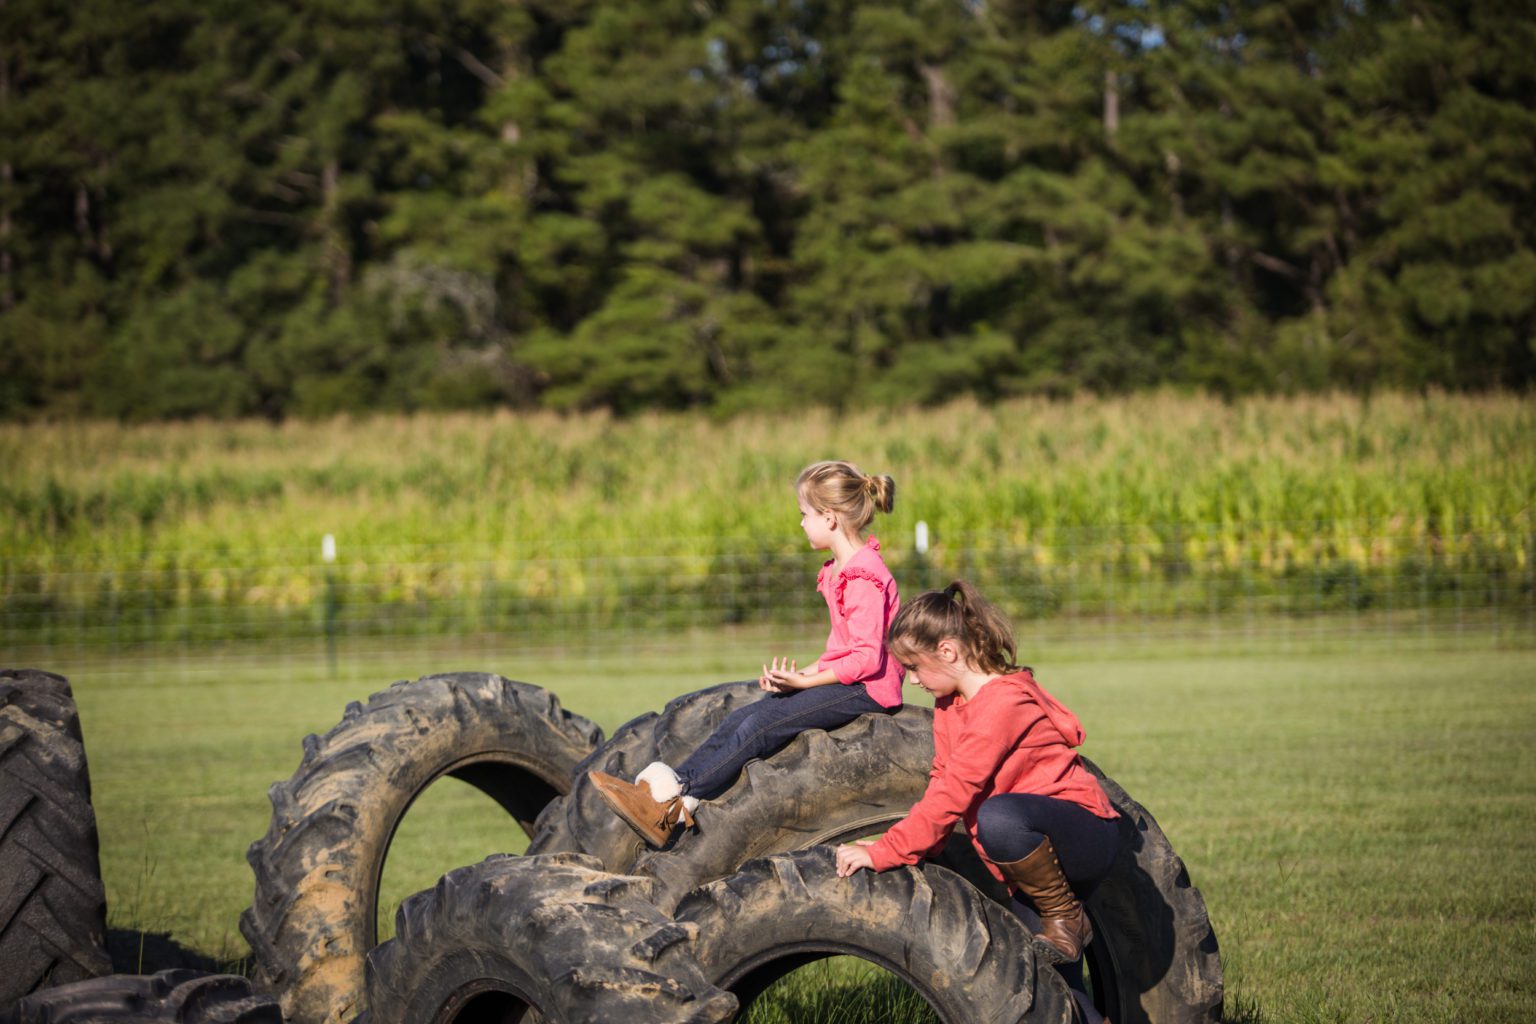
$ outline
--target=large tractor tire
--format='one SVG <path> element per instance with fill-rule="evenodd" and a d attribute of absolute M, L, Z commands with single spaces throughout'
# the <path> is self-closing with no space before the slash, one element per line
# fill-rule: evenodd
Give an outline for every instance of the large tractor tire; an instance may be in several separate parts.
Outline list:
<path fill-rule="evenodd" d="M 1121 852 L 1110 874 L 1087 901 L 1086 908 L 1094 927 L 1094 938 L 1084 952 L 1085 967 L 1093 983 L 1096 1005 L 1116 1024 L 1217 1024 L 1221 1019 L 1224 985 L 1217 941 L 1201 892 L 1191 884 L 1186 868 L 1149 812 L 1085 758 L 1120 815 Z"/>
<path fill-rule="evenodd" d="M 47 986 L 80 981 L 108 973 L 111 967 L 105 944 L 105 895 L 99 867 L 98 838 L 80 722 L 69 683 L 63 677 L 37 670 L 0 670 L 0 1008 Z"/>
<path fill-rule="evenodd" d="M 648 882 L 603 871 L 596 860 L 576 853 L 518 857 L 498 856 L 444 875 L 434 889 L 410 896 L 398 911 L 395 937 L 368 954 L 368 1024 L 461 1024 L 526 1020 L 531 1010 L 543 1024 L 717 1024 L 734 1019 L 737 1000 L 710 984 L 694 959 L 690 945 L 693 929 L 676 923 L 650 903 Z"/>
<path fill-rule="evenodd" d="M 252 946 L 258 979 L 279 994 L 289 1024 L 316 1024 L 349 1021 L 360 1013 L 364 987 L 364 956 L 377 942 L 378 895 L 386 856 L 396 829 L 413 801 L 437 779 L 451 775 L 493 797 L 527 832 L 545 805 L 568 790 L 573 770 L 603 738 L 593 723 L 564 710 L 554 696 L 538 687 L 483 673 L 458 673 L 401 682 L 361 703 L 348 704 L 343 720 L 322 737 L 306 736 L 302 762 L 292 778 L 270 787 L 273 816 L 266 836 L 251 845 L 247 856 L 256 876 L 255 900 L 240 918 L 240 929 Z"/>
<path fill-rule="evenodd" d="M 604 803 L 586 777 L 592 768 L 630 779 L 653 759 L 680 764 L 728 714 L 745 703 L 763 698 L 755 682 L 723 684 L 675 699 L 659 714 L 642 715 L 620 729 L 579 768 L 571 794 L 547 808 L 528 853 L 579 852 L 596 857 L 609 871 L 624 872 L 646 863 L 645 874 L 658 880 L 657 899 L 667 907 L 695 886 L 726 876 L 750 858 L 873 834 L 904 816 L 925 785 L 932 755 L 931 710 L 908 707 L 893 715 L 870 714 L 831 731 L 807 730 L 770 758 L 749 762 L 729 791 L 699 807 L 696 828 L 683 832 L 666 851 L 653 851 Z"/>
<path fill-rule="evenodd" d="M 748 1006 L 768 985 L 805 964 L 833 955 L 853 955 L 884 968 L 919 993 L 945 1024 L 1069 1024 L 1076 1019 L 1073 997 L 1059 974 L 1037 961 L 1027 930 L 1013 914 L 946 869 L 933 864 L 884 872 L 860 871 L 846 879 L 837 877 L 832 849 L 818 848 L 753 860 L 735 874 L 694 891 L 677 907 L 676 922 L 698 928 L 692 949 L 707 978 Z"/>
<path fill-rule="evenodd" d="M 22 1001 L 7 1014 L 0 1014 L 0 1024 L 284 1024 L 276 1000 L 257 993 L 249 980 L 235 975 L 205 973 L 184 969 L 171 969 L 151 975 L 114 975 L 67 985 L 34 994 Z"/>
<path fill-rule="evenodd" d="M 737 682 L 718 685 L 678 697 L 667 704 L 661 713 L 647 712 L 623 726 L 577 768 L 570 793 L 563 799 L 551 803 L 539 820 L 527 854 L 567 852 L 584 853 L 595 857 L 609 870 L 623 872 L 645 846 L 638 836 L 607 807 L 587 778 L 587 771 L 597 769 L 630 780 L 651 761 L 660 759 L 675 766 L 681 763 L 731 711 L 764 695 L 756 682 Z"/>
<path fill-rule="evenodd" d="M 644 850 L 631 862 L 613 867 L 656 879 L 656 900 L 666 910 L 694 888 L 727 876 L 756 857 L 876 835 L 904 817 L 925 788 L 932 759 L 931 711 L 909 706 L 894 715 L 866 715 L 831 731 L 807 730 L 771 758 L 749 762 L 735 785 L 718 799 L 701 804 L 696 814 L 697 829 L 685 831 L 667 851 Z"/>
<path fill-rule="evenodd" d="M 696 830 L 684 831 L 667 850 L 651 851 L 599 798 L 584 776 L 591 767 L 629 778 L 657 757 L 675 765 L 695 749 L 732 709 L 760 697 L 755 682 L 714 687 L 673 700 L 661 713 L 642 716 L 622 728 L 581 767 L 571 795 L 547 808 L 530 852 L 570 850 L 593 854 L 609 869 L 655 878 L 655 899 L 666 910 L 692 889 L 728 875 L 752 858 L 880 833 L 901 819 L 924 791 L 932 757 L 931 710 L 907 706 L 895 716 L 869 715 L 829 732 L 810 730 L 767 759 L 749 763 L 732 789 L 698 809 Z M 1191 886 L 1185 868 L 1151 815 L 1086 758 L 1121 816 L 1122 855 L 1088 905 L 1097 936 L 1085 955 L 1096 1003 L 1113 1021 L 1194 1024 L 1219 1020 L 1223 988 L 1216 940 L 1200 892 Z M 990 876 L 966 838 L 952 839 L 939 860 L 998 901 L 1007 901 L 1007 890 Z"/>
<path fill-rule="evenodd" d="M 655 880 L 654 898 L 661 909 L 670 909 L 692 889 L 728 875 L 754 857 L 877 834 L 902 819 L 924 789 L 932 754 L 931 733 L 912 734 L 928 727 L 925 709 L 907 709 L 895 717 L 868 716 L 830 733 L 807 731 L 774 757 L 749 764 L 734 789 L 698 810 L 698 832 L 685 834 L 668 850 L 644 852 L 622 869 Z M 1150 814 L 1086 758 L 1117 810 L 1123 849 L 1113 869 L 1086 904 L 1096 934 L 1084 957 L 1097 1008 L 1112 1021 L 1148 1024 L 1212 1024 L 1219 1021 L 1224 992 L 1217 942 L 1200 891 L 1191 885 L 1185 867 Z M 966 836 L 958 831 L 935 861 L 959 875 L 996 902 L 1008 903 L 1008 890 L 991 876 Z"/>

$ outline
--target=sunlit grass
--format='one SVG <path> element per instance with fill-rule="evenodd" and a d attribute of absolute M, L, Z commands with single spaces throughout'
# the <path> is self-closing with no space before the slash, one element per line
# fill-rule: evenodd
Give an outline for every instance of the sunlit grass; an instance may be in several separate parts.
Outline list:
<path fill-rule="evenodd" d="M 939 1017 L 920 995 L 896 976 L 875 965 L 853 957 L 833 957 L 815 962 L 790 973 L 764 991 L 750 1006 L 742 1018 L 743 1024 L 938 1024 Z"/>
<path fill-rule="evenodd" d="M 1081 636 L 1073 647 L 1033 639 L 1029 656 L 1044 684 L 1079 714 L 1089 734 L 1085 751 L 1155 815 L 1207 900 L 1227 972 L 1229 1019 L 1244 1021 L 1522 1021 L 1536 997 L 1536 904 L 1524 870 L 1536 821 L 1536 636 L 1506 650 L 1479 649 L 1472 639 L 1447 650 L 1434 633 L 1399 646 L 1382 639 L 1315 651 L 1274 649 L 1245 656 L 1194 656 L 1178 645 L 1144 644 L 1128 653 Z M 238 661 L 189 649 L 177 657 L 121 662 L 63 653 L 39 665 L 71 676 L 78 694 L 99 822 L 110 918 L 115 927 L 168 932 L 181 943 L 222 958 L 244 955 L 236 921 L 255 890 L 244 848 L 265 831 L 270 814 L 265 787 L 296 769 L 302 735 L 334 726 L 346 704 L 401 678 L 454 669 L 491 670 L 545 686 L 607 731 L 687 690 L 748 674 L 757 653 L 752 645 L 613 647 L 535 656 L 512 647 L 459 650 L 451 644 L 345 649 L 333 675 L 323 657 L 278 651 Z M 447 869 L 520 844 L 504 817 L 473 791 L 437 785 L 407 817 L 386 873 L 386 906 Z M 792 980 L 773 1019 L 824 988 Z"/>

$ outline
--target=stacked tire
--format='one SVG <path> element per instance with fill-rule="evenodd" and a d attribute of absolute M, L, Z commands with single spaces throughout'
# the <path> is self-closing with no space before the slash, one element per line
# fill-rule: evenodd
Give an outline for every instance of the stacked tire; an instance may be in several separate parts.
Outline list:
<path fill-rule="evenodd" d="M 545 1022 L 625 1022 L 631 1024 L 722 1024 L 735 1016 L 737 1000 L 707 980 L 690 946 L 697 933 L 655 907 L 648 880 L 606 872 L 595 859 L 578 853 L 495 858 L 444 875 L 434 890 L 410 897 L 398 911 L 396 937 L 374 949 L 368 956 L 369 1024 L 519 1020 L 531 1009 Z"/>
<path fill-rule="evenodd" d="M 36 992 L 0 1018 L 6 1024 L 283 1024 L 276 1000 L 257 991 L 248 979 L 236 975 L 206 973 L 185 969 L 170 969 L 150 975 L 113 975 Z"/>
<path fill-rule="evenodd" d="M 105 896 L 99 868 L 98 840 L 81 726 L 69 681 L 50 672 L 0 669 L 0 1009 L 41 989 L 108 974 L 111 966 L 105 949 Z"/>
<path fill-rule="evenodd" d="M 837 878 L 831 844 L 881 832 L 902 817 L 925 788 L 932 755 L 930 710 L 866 716 L 833 731 L 808 730 L 771 758 L 751 762 L 728 792 L 700 808 L 696 825 L 663 850 L 649 850 L 599 799 L 586 778 L 593 768 L 630 777 L 652 759 L 678 763 L 734 709 L 761 696 L 754 683 L 730 683 L 684 696 L 623 726 L 612 739 L 540 688 L 480 672 L 426 676 L 349 705 L 336 728 L 306 738 L 298 771 L 271 787 L 272 824 L 247 854 L 256 876 L 255 898 L 239 923 L 252 948 L 255 979 L 183 970 L 106 977 L 105 915 L 83 742 L 68 682 L 49 673 L 0 671 L 0 879 L 15 879 L 0 905 L 0 985 L 0 1024 L 323 1024 L 539 1020 L 552 1024 L 616 1021 L 695 1024 L 730 1021 L 773 981 L 817 959 L 850 954 L 884 968 L 922 998 L 944 1023 L 1065 1024 L 1080 1018 L 1063 976 L 1037 959 L 1029 936 L 966 840 L 954 838 L 943 856 L 917 867 Z M 1121 816 L 1122 855 L 1086 906 L 1096 934 L 1084 957 L 1096 1008 L 1114 1021 L 1186 1024 L 1219 1020 L 1222 988 L 1217 945 L 1200 895 L 1150 814 L 1091 764 Z M 404 814 L 427 787 L 443 776 L 461 779 L 492 797 L 531 838 L 526 857 L 498 854 L 450 873 L 400 906 L 394 939 L 377 944 L 377 906 L 384 859 Z"/>
<path fill-rule="evenodd" d="M 258 980 L 280 995 L 286 1018 L 305 1024 L 339 1024 L 357 1017 L 363 1009 L 364 958 L 377 942 L 377 907 L 385 860 L 395 832 L 412 803 L 440 777 L 458 778 L 490 796 L 528 833 L 547 804 L 568 791 L 577 766 L 602 742 L 601 730 L 584 718 L 566 711 L 552 694 L 536 686 L 485 673 L 453 673 L 400 682 L 362 703 L 352 702 L 337 725 L 322 736 L 306 736 L 300 766 L 291 778 L 269 789 L 273 812 L 267 833 L 246 854 L 256 876 L 255 898 L 239 924 L 251 946 Z"/>
<path fill-rule="evenodd" d="M 629 891 L 645 878 L 647 901 L 682 924 L 699 926 L 705 892 L 763 893 L 779 885 L 779 909 L 761 914 L 762 927 L 740 922 L 734 932 L 770 937 L 761 951 L 726 954 L 718 939 L 696 938 L 694 954 L 708 979 L 749 1000 L 773 974 L 763 963 L 788 968 L 842 951 L 891 968 L 876 936 L 885 928 L 895 929 L 886 942 L 910 943 L 914 934 L 932 935 L 938 920 L 969 922 L 954 931 L 1000 936 L 994 961 L 1029 966 L 1027 981 L 997 982 L 997 971 L 980 971 L 958 989 L 928 990 L 920 969 L 896 971 L 947 1020 L 1072 1020 L 1072 1000 L 1055 970 L 1035 970 L 1034 948 L 1014 918 L 999 905 L 1006 897 L 965 841 L 953 841 L 938 864 L 842 881 L 830 875 L 828 844 L 880 832 L 903 816 L 925 787 L 932 756 L 930 710 L 909 707 L 892 716 L 866 716 L 834 731 L 809 730 L 772 757 L 748 764 L 732 790 L 699 808 L 696 825 L 662 851 L 651 851 L 599 799 L 585 776 L 591 768 L 630 777 L 652 759 L 677 763 L 740 703 L 760 697 L 755 684 L 736 682 L 689 694 L 625 725 L 578 767 L 569 794 L 548 804 L 528 851 L 531 860 L 563 854 L 624 878 Z M 1121 814 L 1122 856 L 1087 906 L 1097 937 L 1085 958 L 1097 1009 L 1113 1020 L 1186 1024 L 1218 1020 L 1223 999 L 1219 955 L 1202 898 L 1151 815 L 1091 764 Z M 426 955 L 422 940 L 404 936 L 409 924 L 402 909 L 399 937 L 370 956 L 369 992 L 394 993 L 396 967 Z M 837 930 L 844 915 L 827 909 L 854 892 L 877 909 L 857 919 L 883 921 L 855 941 Z M 424 893 L 411 914 L 438 914 Z M 721 966 L 739 955 L 740 962 L 763 960 L 757 967 Z M 933 963 L 951 963 L 941 945 L 935 947 Z M 770 925 L 796 920 L 786 933 Z M 997 1003 L 1002 989 L 1019 998 Z"/>
<path fill-rule="evenodd" d="M 257 992 L 246 978 L 175 969 L 148 976 L 113 975 L 106 947 L 106 904 L 99 866 L 98 840 L 82 731 L 72 689 L 62 676 L 35 670 L 0 670 L 0 891 L 0 1024 L 282 1024 L 276 1001 Z"/>
<path fill-rule="evenodd" d="M 880 966 L 918 993 L 944 1024 L 1071 1024 L 1076 1018 L 1073 998 L 1061 976 L 1033 956 L 1030 936 L 1016 916 L 947 869 L 933 863 L 881 872 L 861 871 L 846 879 L 837 876 L 833 850 L 825 846 L 750 861 L 731 876 L 696 889 L 677 906 L 676 922 L 697 929 L 692 950 L 707 978 L 746 1002 L 790 972 L 826 956 L 852 955 Z"/>

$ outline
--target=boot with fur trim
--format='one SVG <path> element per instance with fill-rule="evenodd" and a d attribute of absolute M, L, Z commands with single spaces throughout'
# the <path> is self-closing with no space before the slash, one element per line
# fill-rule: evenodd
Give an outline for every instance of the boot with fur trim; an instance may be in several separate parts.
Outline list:
<path fill-rule="evenodd" d="M 588 777 L 602 799 L 616 813 L 652 847 L 659 849 L 666 845 L 679 824 L 692 828 L 694 821 L 691 810 L 684 803 L 685 798 L 676 794 L 663 802 L 654 798 L 650 785 L 630 783 L 601 771 L 589 771 Z"/>

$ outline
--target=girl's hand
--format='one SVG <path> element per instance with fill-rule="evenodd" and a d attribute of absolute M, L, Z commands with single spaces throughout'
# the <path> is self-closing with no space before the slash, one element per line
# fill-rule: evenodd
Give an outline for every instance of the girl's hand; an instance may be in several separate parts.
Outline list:
<path fill-rule="evenodd" d="M 763 665 L 763 673 L 759 680 L 760 687 L 765 690 L 781 693 L 790 692 L 799 688 L 796 684 L 799 678 L 795 660 L 774 658 L 771 665 Z"/>
<path fill-rule="evenodd" d="M 838 877 L 848 877 L 863 868 L 874 870 L 872 858 L 867 848 L 869 844 L 865 841 L 860 843 L 839 845 L 836 850 L 836 865 Z"/>

